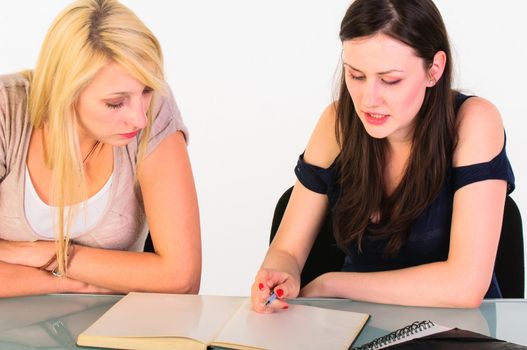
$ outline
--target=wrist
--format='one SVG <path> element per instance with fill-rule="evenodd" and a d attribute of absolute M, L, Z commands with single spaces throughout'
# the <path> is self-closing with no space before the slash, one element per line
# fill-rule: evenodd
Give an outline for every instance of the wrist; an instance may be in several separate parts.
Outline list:
<path fill-rule="evenodd" d="M 58 277 L 66 277 L 67 271 L 72 259 L 76 249 L 76 245 L 69 241 L 66 251 L 64 271 L 60 271 L 59 266 L 58 258 L 56 252 L 52 255 L 48 261 L 42 265 L 37 268 L 41 270 L 50 272 L 53 276 Z"/>
<path fill-rule="evenodd" d="M 69 240 L 65 249 L 62 262 L 62 267 L 59 259 L 60 255 L 56 256 L 56 265 L 51 271 L 52 275 L 56 277 L 67 277 L 68 269 L 71 261 L 75 252 L 76 245 L 70 240 Z"/>
<path fill-rule="evenodd" d="M 42 265 L 38 267 L 39 270 L 51 272 L 52 271 L 56 268 L 57 264 L 57 258 L 56 254 L 53 254 L 47 262 Z"/>

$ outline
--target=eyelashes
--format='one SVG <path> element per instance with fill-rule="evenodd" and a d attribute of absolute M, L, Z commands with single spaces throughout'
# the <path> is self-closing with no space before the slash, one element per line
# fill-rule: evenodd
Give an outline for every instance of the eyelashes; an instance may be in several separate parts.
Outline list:
<path fill-rule="evenodd" d="M 121 108 L 124 104 L 122 101 L 121 103 L 115 104 L 106 103 L 106 106 L 111 109 L 117 109 Z"/>
<path fill-rule="evenodd" d="M 383 82 L 384 83 L 388 85 L 394 85 L 398 84 L 401 80 L 400 78 L 399 80 L 389 81 L 382 80 Z"/>
<path fill-rule="evenodd" d="M 349 77 L 354 80 L 361 81 L 365 80 L 365 77 L 363 76 L 354 76 L 353 74 L 349 74 Z"/>
<path fill-rule="evenodd" d="M 114 110 L 116 110 L 122 108 L 124 105 L 124 100 L 123 102 L 115 103 L 111 103 L 107 102 L 105 103 L 107 108 Z M 149 87 L 145 87 L 143 91 L 143 95 L 147 95 L 151 94 L 154 90 L 153 89 Z"/>
<path fill-rule="evenodd" d="M 381 79 L 382 82 L 387 85 L 395 85 L 399 83 L 403 79 L 391 80 L 387 80 Z M 365 76 L 356 76 L 350 73 L 348 73 L 348 76 L 353 80 L 359 81 L 363 81 L 366 79 Z"/>

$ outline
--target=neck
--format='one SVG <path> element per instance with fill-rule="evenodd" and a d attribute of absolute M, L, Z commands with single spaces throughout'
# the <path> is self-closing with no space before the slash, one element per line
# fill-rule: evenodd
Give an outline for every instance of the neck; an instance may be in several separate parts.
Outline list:
<path fill-rule="evenodd" d="M 388 149 L 391 155 L 407 155 L 411 152 L 412 146 L 412 141 L 410 140 L 399 140 L 395 141 L 391 140 L 388 140 Z"/>
<path fill-rule="evenodd" d="M 100 141 L 82 135 L 78 135 L 79 140 L 79 144 L 80 158 L 82 163 L 86 163 L 90 159 L 94 158 L 100 149 L 101 145 Z M 48 141 L 50 139 L 49 132 L 47 125 L 41 129 L 42 139 L 43 148 L 45 159 L 47 159 L 49 146 Z"/>

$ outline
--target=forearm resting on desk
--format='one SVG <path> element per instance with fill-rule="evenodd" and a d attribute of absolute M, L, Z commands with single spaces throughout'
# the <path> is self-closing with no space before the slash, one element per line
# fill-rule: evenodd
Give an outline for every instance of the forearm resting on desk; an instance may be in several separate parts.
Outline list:
<path fill-rule="evenodd" d="M 449 261 L 428 264 L 397 270 L 367 273 L 347 272 L 331 272 L 320 276 L 307 285 L 301 291 L 299 295 L 305 297 L 324 296 L 339 297 L 371 302 L 415 306 L 451 307 L 472 308 L 479 306 L 489 285 L 490 277 L 452 267 Z"/>
<path fill-rule="evenodd" d="M 199 260 L 184 262 L 185 258 L 180 256 L 168 257 L 153 253 L 108 250 L 81 246 L 76 246 L 73 258 L 69 263 L 68 276 L 74 279 L 124 293 L 135 291 L 149 291 L 173 293 L 197 293 L 199 289 L 201 264 Z"/>
<path fill-rule="evenodd" d="M 132 291 L 147 291 L 181 293 L 197 293 L 199 289 L 201 262 L 200 255 L 193 252 L 185 252 L 185 247 L 180 247 L 177 253 L 172 247 L 168 254 L 169 248 L 162 249 L 160 254 L 137 252 L 133 252 L 94 248 L 73 244 L 70 250 L 71 254 L 68 261 L 67 278 L 61 278 L 66 281 L 71 279 L 76 281 L 70 283 L 65 281 L 63 286 L 52 287 L 46 284 L 52 291 L 33 292 L 30 286 L 28 294 L 60 292 L 99 292 L 91 290 L 97 288 L 103 291 L 125 293 Z M 58 278 L 49 271 L 57 266 L 55 261 L 45 272 L 37 269 L 46 264 L 55 253 L 55 243 L 50 241 L 22 242 L 13 242 L 0 240 L 0 261 L 12 267 L 33 269 L 23 269 L 19 272 L 25 277 L 26 270 L 47 277 L 52 277 L 51 284 Z M 29 278 L 24 284 L 32 283 Z M 88 287 L 89 291 L 83 291 Z"/>

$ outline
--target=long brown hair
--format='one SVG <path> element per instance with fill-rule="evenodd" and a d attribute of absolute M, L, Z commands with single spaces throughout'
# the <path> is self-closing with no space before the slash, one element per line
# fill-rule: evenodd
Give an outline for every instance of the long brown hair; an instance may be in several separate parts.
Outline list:
<path fill-rule="evenodd" d="M 403 178 L 391 195 L 386 195 L 384 173 L 386 162 L 387 140 L 374 138 L 368 135 L 357 115 L 350 95 L 347 89 L 343 70 L 336 112 L 337 116 L 336 134 L 341 150 L 337 163 L 341 192 L 333 211 L 335 237 L 340 246 L 345 247 L 355 240 L 360 250 L 365 230 L 369 223 L 372 213 L 380 213 L 380 222 L 369 230 L 378 237 L 388 238 L 385 255 L 395 255 L 407 239 L 412 222 L 420 215 L 429 203 L 435 199 L 444 183 L 447 170 L 451 161 L 451 155 L 455 142 L 455 126 L 453 102 L 453 94 L 451 88 L 452 62 L 447 33 L 439 11 L 431 0 L 356 0 L 348 9 L 341 23 L 340 40 L 345 41 L 380 33 L 400 41 L 413 48 L 417 56 L 423 59 L 425 68 L 429 68 L 437 51 L 444 51 L 446 55 L 446 66 L 442 76 L 433 87 L 427 89 L 423 103 L 415 119 L 411 153 Z"/>

